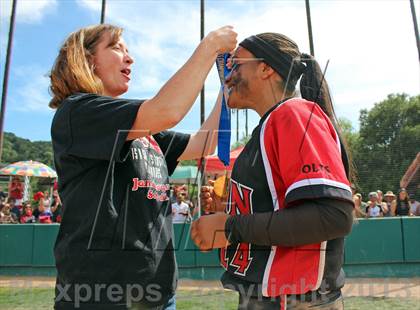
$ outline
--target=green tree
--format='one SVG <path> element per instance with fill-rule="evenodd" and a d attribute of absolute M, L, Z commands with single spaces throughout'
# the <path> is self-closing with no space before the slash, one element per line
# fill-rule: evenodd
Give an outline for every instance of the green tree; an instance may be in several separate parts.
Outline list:
<path fill-rule="evenodd" d="M 249 134 L 248 136 L 244 135 L 240 140 L 232 144 L 231 149 L 232 150 L 233 150 L 239 147 L 240 146 L 245 146 L 248 142 L 250 140 L 251 136 Z"/>
<path fill-rule="evenodd" d="M 359 132 L 355 131 L 351 123 L 351 121 L 345 118 L 340 118 L 338 122 L 340 127 L 340 132 L 342 140 L 346 148 L 350 166 L 351 166 L 350 179 L 353 184 L 357 186 L 358 185 L 357 170 L 355 166 L 354 159 L 356 155 L 359 150 L 360 141 L 360 137 Z"/>
<path fill-rule="evenodd" d="M 357 147 L 359 143 L 359 138 L 360 140 L 359 134 L 353 127 L 350 120 L 349 120 L 345 118 L 340 118 L 339 120 L 339 124 L 342 136 L 349 149 L 352 154 L 357 151 Z"/>
<path fill-rule="evenodd" d="M 399 183 L 406 170 L 419 151 L 420 141 L 420 96 L 409 97 L 407 94 L 391 94 L 383 101 L 375 104 L 371 110 L 361 110 L 360 117 L 360 125 L 359 138 L 350 143 L 355 142 L 352 146 L 358 177 L 358 183 L 362 192 L 365 194 L 370 191 L 380 189 L 384 191 L 391 190 L 396 191 L 399 187 Z"/>
<path fill-rule="evenodd" d="M 197 159 L 192 159 L 190 160 L 183 160 L 179 162 L 179 165 L 182 166 L 197 166 Z"/>
<path fill-rule="evenodd" d="M 17 161 L 32 160 L 41 162 L 53 168 L 53 156 L 52 145 L 50 141 L 37 141 L 33 142 L 29 140 L 18 137 L 12 133 L 4 132 L 4 140 L 2 158 L 2 163 L 7 164 L 12 163 Z"/>

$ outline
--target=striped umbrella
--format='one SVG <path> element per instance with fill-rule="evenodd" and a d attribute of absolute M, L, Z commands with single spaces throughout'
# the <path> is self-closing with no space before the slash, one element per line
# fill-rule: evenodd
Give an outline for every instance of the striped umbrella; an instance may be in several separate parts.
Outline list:
<path fill-rule="evenodd" d="M 53 169 L 42 163 L 30 160 L 31 161 L 21 161 L 13 163 L 1 169 L 0 170 L 0 175 L 14 175 L 30 177 L 32 176 L 37 177 L 56 178 L 57 176 L 56 172 Z"/>

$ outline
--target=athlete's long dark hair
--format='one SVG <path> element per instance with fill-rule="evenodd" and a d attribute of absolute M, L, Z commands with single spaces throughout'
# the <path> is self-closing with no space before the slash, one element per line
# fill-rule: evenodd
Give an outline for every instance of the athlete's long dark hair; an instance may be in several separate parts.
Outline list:
<path fill-rule="evenodd" d="M 285 96 L 289 97 L 296 94 L 296 85 L 300 77 L 300 91 L 302 98 L 316 103 L 330 119 L 338 134 L 347 155 L 347 159 L 349 164 L 349 169 L 348 173 L 350 182 L 355 183 L 355 171 L 350 152 L 346 142 L 341 133 L 340 127 L 336 116 L 334 110 L 328 85 L 323 73 L 317 61 L 311 55 L 303 54 L 299 51 L 297 44 L 292 40 L 286 36 L 278 33 L 261 33 L 256 36 L 269 43 L 277 48 L 283 53 L 287 54 L 296 62 L 301 62 L 305 64 L 306 68 L 302 74 L 296 74 L 297 65 L 292 64 L 290 68 L 290 72 L 287 72 L 283 75 L 288 77 L 287 81 L 281 81 L 279 87 L 285 92 Z"/>

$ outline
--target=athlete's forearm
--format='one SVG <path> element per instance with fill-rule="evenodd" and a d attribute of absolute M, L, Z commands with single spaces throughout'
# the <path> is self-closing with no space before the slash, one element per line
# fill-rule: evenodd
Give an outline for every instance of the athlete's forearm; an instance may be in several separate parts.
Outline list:
<path fill-rule="evenodd" d="M 297 246 L 316 243 L 345 236 L 351 231 L 353 220 L 352 212 L 353 206 L 351 202 L 322 198 L 322 199 L 303 201 L 297 205 L 279 211 L 262 213 L 256 213 L 248 215 L 237 215 L 229 217 L 225 225 L 226 235 L 228 239 L 231 243 L 242 242 L 268 246 L 272 245 L 291 246 Z"/>

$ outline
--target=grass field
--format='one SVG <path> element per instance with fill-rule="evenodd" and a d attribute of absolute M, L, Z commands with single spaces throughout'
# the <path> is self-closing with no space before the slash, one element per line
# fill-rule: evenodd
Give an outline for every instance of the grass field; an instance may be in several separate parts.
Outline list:
<path fill-rule="evenodd" d="M 52 302 L 54 295 L 54 289 L 50 288 L 18 288 L 0 287 L 0 309 L 7 310 L 52 309 Z M 177 291 L 177 309 L 183 310 L 198 309 L 215 310 L 236 309 L 238 300 L 236 293 L 222 290 L 212 291 L 208 291 L 198 290 L 194 291 L 181 289 Z M 345 310 L 371 310 L 376 309 L 380 310 L 413 309 L 420 309 L 420 299 L 405 299 L 377 297 L 349 297 L 345 299 Z"/>

